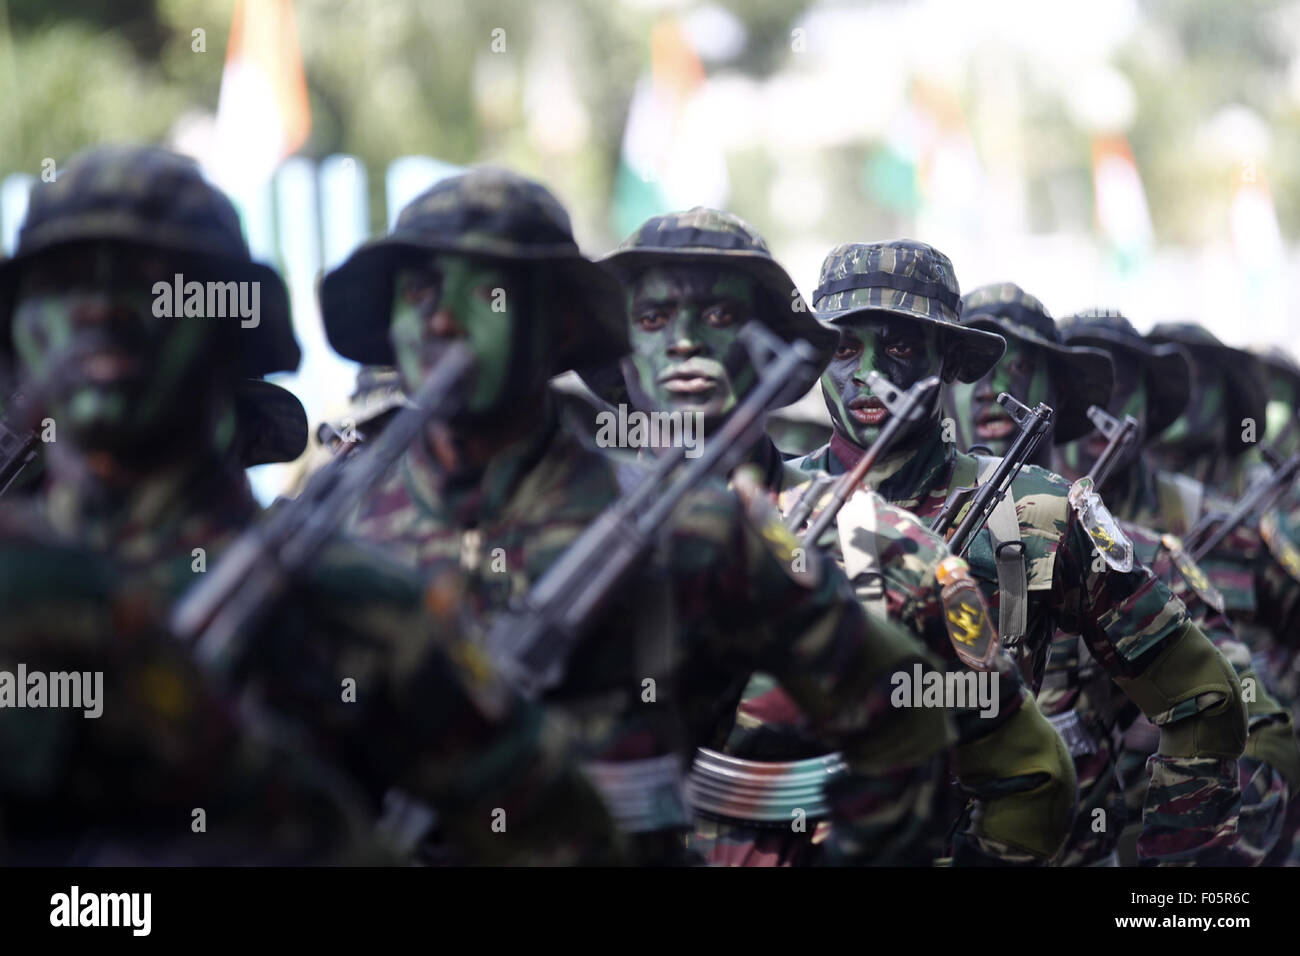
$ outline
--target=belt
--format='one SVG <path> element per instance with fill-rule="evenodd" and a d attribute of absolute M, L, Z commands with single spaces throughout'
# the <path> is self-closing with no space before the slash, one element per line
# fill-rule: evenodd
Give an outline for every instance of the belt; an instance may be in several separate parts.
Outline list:
<path fill-rule="evenodd" d="M 824 790 L 827 782 L 848 772 L 847 765 L 839 752 L 797 761 L 779 762 L 749 760 L 726 755 L 700 747 L 686 785 L 687 801 L 696 812 L 724 817 L 749 823 L 774 824 L 789 824 L 797 811 L 802 811 L 805 819 L 815 819 L 829 815 Z"/>
<path fill-rule="evenodd" d="M 582 769 L 604 801 L 611 816 L 623 832 L 640 833 L 687 826 L 690 820 L 683 792 L 681 760 L 676 754 L 620 762 L 596 761 L 584 763 Z"/>

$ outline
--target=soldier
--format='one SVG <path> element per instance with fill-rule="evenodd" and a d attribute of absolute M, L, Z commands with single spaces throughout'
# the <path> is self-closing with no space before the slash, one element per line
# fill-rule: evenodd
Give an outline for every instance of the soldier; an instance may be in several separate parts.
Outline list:
<path fill-rule="evenodd" d="M 1242 766 L 1244 800 L 1241 853 L 1254 863 L 1277 844 L 1290 842 L 1291 821 L 1279 838 L 1277 820 L 1295 789 L 1298 767 L 1292 724 L 1285 707 L 1268 689 L 1273 677 L 1267 658 L 1268 648 L 1292 643 L 1296 583 L 1261 537 L 1259 518 L 1244 523 L 1198 565 L 1204 570 L 1206 603 L 1232 622 L 1217 629 L 1234 634 L 1249 650 L 1224 642 L 1220 646 L 1235 665 L 1245 688 L 1250 730 Z M 1181 540 L 1209 510 L 1227 513 L 1232 506 L 1189 476 L 1152 468 L 1140 453 L 1143 443 L 1152 443 L 1194 403 L 1198 431 L 1213 435 L 1216 449 L 1228 440 L 1240 446 L 1240 425 L 1230 428 L 1216 417 L 1203 414 L 1208 402 L 1225 409 L 1228 390 L 1216 385 L 1218 396 L 1191 403 L 1189 353 L 1174 342 L 1145 339 L 1115 310 L 1089 310 L 1062 322 L 1063 339 L 1107 348 L 1116 363 L 1117 377 L 1111 408 L 1140 419 L 1143 439 L 1115 466 L 1104 490 L 1121 518 L 1162 533 L 1161 543 L 1170 560 L 1185 553 Z M 1099 451 L 1097 437 L 1065 450 L 1074 468 L 1087 469 Z M 1264 416 L 1261 408 L 1246 409 L 1234 396 L 1234 412 Z"/>
<path fill-rule="evenodd" d="M 1067 864 L 1097 863 L 1116 850 L 1121 835 L 1117 827 L 1098 833 L 1090 826 L 1092 809 L 1101 807 L 1110 821 L 1130 817 L 1135 839 L 1147 790 L 1145 763 L 1158 742 L 1158 731 L 1143 717 L 1129 734 L 1129 747 L 1117 746 L 1122 731 L 1141 715 L 1093 660 L 1076 635 L 1061 632 L 1052 646 L 1039 701 L 1066 735 L 1075 756 L 1084 807 L 1066 855 Z M 1111 361 L 1108 353 L 1089 346 L 1062 346 L 1055 324 L 1040 302 L 1011 283 L 979 288 L 963 298 L 962 324 L 1004 333 L 1009 338 L 1013 365 L 976 385 L 975 397 L 986 400 L 999 389 L 1033 402 L 1044 401 L 1058 409 L 1053 438 L 1057 444 L 1080 438 L 1093 430 L 1086 413 L 1090 404 L 1105 408 L 1111 403 Z M 1133 544 L 1137 560 L 1153 570 L 1188 609 L 1189 617 L 1230 661 L 1242 681 L 1253 680 L 1248 655 L 1207 589 L 1202 599 L 1203 574 L 1183 555 L 1175 564 L 1155 531 L 1122 520 L 1119 525 Z M 1261 860 L 1272 844 L 1260 846 L 1257 839 L 1274 840 L 1281 817 L 1275 799 L 1257 803 L 1253 789 L 1244 785 L 1254 770 L 1243 762 L 1243 806 L 1238 823 L 1238 842 L 1233 852 L 1241 859 Z M 985 404 L 972 407 L 970 416 L 980 423 L 999 424 Z M 1115 408 L 1124 407 L 1130 396 L 1116 394 Z M 1210 860 L 1223 862 L 1218 847 L 1210 847 Z M 1141 446 L 1135 442 L 1127 453 L 1130 459 Z M 1005 452 L 1006 444 L 992 446 L 995 453 Z M 1131 746 L 1141 740 L 1148 742 L 1146 748 Z"/>
<path fill-rule="evenodd" d="M 452 341 L 466 340 L 477 356 L 481 373 L 462 410 L 413 447 L 358 515 L 356 531 L 429 574 L 459 580 L 463 606 L 485 628 L 546 571 L 621 492 L 615 460 L 562 428 L 546 381 L 560 371 L 606 366 L 628 352 L 622 292 L 612 275 L 580 255 L 565 210 L 544 187 L 505 170 L 479 169 L 439 182 L 404 208 L 391 235 L 363 247 L 322 282 L 325 328 L 336 351 L 359 362 L 395 364 L 409 383 Z M 681 793 L 682 761 L 700 744 L 720 747 L 746 677 L 760 667 L 779 677 L 826 740 L 841 746 L 848 764 L 863 771 L 925 764 L 948 740 L 944 713 L 894 710 L 888 704 L 887 674 L 926 660 L 924 651 L 898 627 L 865 619 L 841 573 L 814 557 L 803 571 L 794 571 L 788 536 L 760 495 L 744 503 L 718 484 L 688 495 L 652 551 L 598 613 L 547 699 L 572 716 L 590 769 L 625 830 L 635 835 L 641 860 L 679 862 L 689 818 Z M 873 837 L 874 851 L 884 854 L 897 835 L 885 820 Z"/>
<path fill-rule="evenodd" d="M 633 349 L 626 385 L 638 409 L 701 416 L 707 433 L 720 427 L 754 369 L 738 353 L 738 331 L 750 318 L 758 318 L 782 339 L 814 342 L 828 361 L 839 337 L 812 317 L 798 289 L 751 226 L 728 212 L 699 208 L 651 218 L 604 261 L 627 288 L 629 332 Z M 1057 852 L 1069 824 L 1074 790 L 1064 746 L 1039 713 L 1006 654 L 981 666 L 998 677 L 998 706 L 992 716 L 974 704 L 953 710 L 960 737 L 950 756 L 965 797 L 974 797 L 957 834 L 957 861 L 1045 862 Z M 839 528 L 827 531 L 822 544 L 844 568 L 844 547 L 852 552 L 856 588 L 866 610 L 904 621 L 951 673 L 971 673 L 957 651 L 965 632 L 950 632 L 937 574 L 947 549 L 913 517 L 865 490 L 839 513 Z M 804 731 L 806 719 L 771 675 L 758 674 L 749 682 L 725 751 L 749 762 L 756 784 L 774 794 L 803 771 L 816 775 L 826 749 Z M 823 832 L 792 833 L 750 816 L 739 826 L 715 792 L 706 800 L 713 813 L 697 820 L 694 842 L 712 863 L 805 863 L 816 859 Z M 773 440 L 763 437 L 748 455 L 768 493 L 779 494 L 785 512 L 808 491 L 812 476 L 785 466 Z M 843 815 L 832 828 L 831 859 L 853 858 L 855 820 Z M 829 813 L 879 784 L 865 779 L 842 779 L 831 788 Z M 941 838 L 916 856 L 923 864 L 946 852 Z M 928 824 L 946 838 L 952 818 L 934 814 Z M 789 818 L 789 806 L 765 806 L 765 819 Z M 725 779 L 701 781 L 701 789 L 727 787 Z M 799 762 L 776 774 L 771 762 Z M 702 774 L 713 762 L 700 761 Z"/>
<path fill-rule="evenodd" d="M 1184 607 L 1145 567 L 1134 564 L 1124 538 L 1096 496 L 1071 492 L 1070 483 L 1050 472 L 1028 464 L 969 548 L 968 559 L 990 605 L 998 609 L 998 629 L 1005 644 L 1023 646 L 1037 685 L 1051 639 L 1058 627 L 1082 636 L 1091 655 L 1161 729 L 1160 751 L 1152 760 L 1146 826 L 1138 848 L 1143 859 L 1176 862 L 1204 843 L 1230 842 L 1239 800 L 1235 763 L 1242 751 L 1246 730 L 1239 683 L 1230 666 L 1187 617 Z M 822 381 L 836 431 L 830 444 L 802 461 L 802 465 L 839 474 L 849 469 L 876 436 L 888 413 L 866 386 L 866 373 L 874 369 L 902 388 L 930 373 L 975 382 L 1002 353 L 1001 341 L 989 333 L 959 325 L 960 293 L 950 260 L 924 242 L 902 241 L 837 246 L 824 260 L 813 305 L 821 319 L 840 329 L 841 343 Z M 938 407 L 928 419 L 905 431 L 896 451 L 875 466 L 867 478 L 885 498 L 927 520 L 939 512 L 953 487 L 973 484 L 996 466 L 996 460 L 962 454 L 946 441 Z M 1159 811 L 1178 792 L 1202 788 L 1217 797 L 1196 820 L 1168 819 Z"/>
<path fill-rule="evenodd" d="M 70 721 L 64 711 L 0 709 L 4 823 L 21 859 L 30 833 L 35 858 L 48 862 L 82 854 L 86 835 L 98 831 L 127 855 L 158 844 L 162 858 L 224 862 L 330 860 L 357 834 L 337 808 L 344 795 L 368 825 L 396 787 L 435 805 L 451 842 L 471 860 L 567 862 L 606 858 L 613 837 L 602 803 L 562 755 L 556 724 L 529 707 L 515 706 L 496 724 L 474 703 L 496 678 L 423 612 L 419 582 L 383 556 L 338 536 L 296 581 L 250 642 L 248 659 L 227 678 L 246 686 L 240 698 L 261 703 L 255 719 L 235 718 L 232 699 L 204 689 L 203 676 L 160 630 L 172 604 L 259 515 L 242 466 L 248 460 L 297 453 L 305 439 L 300 407 L 248 379 L 295 368 L 299 359 L 284 285 L 273 270 L 250 259 L 234 208 L 186 159 L 155 148 L 110 147 L 73 157 L 55 183 L 35 185 L 14 258 L 0 266 L 0 349 L 58 431 L 46 448 L 46 482 L 29 505 L 5 506 L 0 533 L 4 665 L 59 671 L 71 663 L 106 675 L 102 721 Z M 258 418 L 239 417 L 240 393 L 257 397 Z M 211 835 L 191 831 L 191 808 L 204 809 Z M 492 831 L 497 811 L 509 819 L 508 836 Z M 339 763 L 350 780 L 338 796 Z"/>

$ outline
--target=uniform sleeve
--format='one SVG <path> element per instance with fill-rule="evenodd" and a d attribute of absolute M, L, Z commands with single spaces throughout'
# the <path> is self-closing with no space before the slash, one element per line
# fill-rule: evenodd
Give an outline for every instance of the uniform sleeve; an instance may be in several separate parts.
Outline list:
<path fill-rule="evenodd" d="M 1137 846 L 1141 862 L 1173 865 L 1222 861 L 1235 843 L 1241 796 L 1236 764 L 1245 746 L 1246 722 L 1240 684 L 1231 666 L 1187 616 L 1186 608 L 1149 569 L 1138 563 L 1130 572 L 1115 571 L 1097 554 L 1072 509 L 1062 547 L 1058 549 L 1053 588 L 1063 610 L 1062 627 L 1081 634 L 1097 661 L 1161 731 L 1160 749 L 1148 762 L 1152 776 L 1143 811 L 1143 830 Z"/>

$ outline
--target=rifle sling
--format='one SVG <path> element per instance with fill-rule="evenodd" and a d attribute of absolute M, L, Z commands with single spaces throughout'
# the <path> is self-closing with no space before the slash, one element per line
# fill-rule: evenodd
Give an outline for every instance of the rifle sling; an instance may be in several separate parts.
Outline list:
<path fill-rule="evenodd" d="M 1028 588 L 1027 569 L 1013 492 L 1010 488 L 994 509 L 986 523 L 995 564 L 999 590 L 999 630 L 1004 646 L 1015 647 L 1022 641 L 1027 630 Z M 953 476 L 952 486 L 965 486 L 973 484 L 972 464 L 977 468 L 980 481 L 986 481 L 1001 460 L 992 456 L 959 456 Z"/>

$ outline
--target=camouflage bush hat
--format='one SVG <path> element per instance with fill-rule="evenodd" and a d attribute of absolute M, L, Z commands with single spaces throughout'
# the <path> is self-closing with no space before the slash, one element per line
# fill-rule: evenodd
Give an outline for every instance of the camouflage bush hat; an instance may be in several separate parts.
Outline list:
<path fill-rule="evenodd" d="M 758 317 L 787 343 L 803 338 L 818 351 L 823 366 L 829 362 L 838 342 L 838 335 L 817 322 L 790 275 L 773 258 L 765 241 L 751 225 L 731 213 L 704 207 L 695 207 L 687 211 L 656 216 L 649 219 L 601 262 L 626 284 L 633 282 L 640 273 L 655 266 L 700 263 L 735 269 L 752 277 L 759 287 L 763 302 Z"/>
<path fill-rule="evenodd" d="M 0 353 L 12 350 L 10 333 L 17 282 L 25 266 L 42 254 L 61 246 L 90 241 L 124 242 L 198 258 L 205 280 L 256 282 L 259 296 L 258 323 L 240 329 L 241 373 L 251 377 L 296 369 L 300 360 L 286 287 L 274 268 L 252 261 L 234 206 L 224 194 L 206 181 L 193 161 L 158 147 L 104 146 L 75 155 L 53 182 L 35 183 L 13 258 L 0 263 Z"/>
<path fill-rule="evenodd" d="M 308 422 L 304 407 L 293 393 L 284 388 L 260 379 L 245 379 L 236 384 L 234 393 L 241 458 L 244 467 L 296 460 L 306 448 L 308 439 Z"/>
<path fill-rule="evenodd" d="M 1088 434 L 1094 427 L 1086 413 L 1091 404 L 1107 408 L 1113 386 L 1113 364 L 1108 354 L 1100 349 L 1084 346 L 1069 347 L 1063 344 L 1055 322 L 1041 302 L 1013 283 L 999 283 L 980 287 L 962 297 L 962 325 L 1014 337 L 1046 352 L 1051 376 L 1059 383 L 1055 413 L 1054 442 L 1061 445 Z"/>
<path fill-rule="evenodd" d="M 1158 324 L 1145 336 L 1153 344 L 1181 346 L 1195 358 L 1218 367 L 1225 377 L 1225 398 L 1227 417 L 1225 424 L 1227 450 L 1239 454 L 1251 447 L 1241 441 L 1241 421 L 1251 418 L 1262 432 L 1267 420 L 1268 391 L 1267 368 L 1248 351 L 1226 345 L 1203 326 L 1189 322 L 1167 322 Z"/>
<path fill-rule="evenodd" d="M 1115 309 L 1087 309 L 1066 318 L 1059 325 L 1061 340 L 1068 345 L 1085 345 L 1122 350 L 1136 357 L 1144 368 L 1147 394 L 1147 420 L 1146 443 L 1151 443 L 1186 409 L 1190 396 L 1190 372 L 1187 358 L 1178 346 L 1153 344 L 1144 339 L 1128 319 Z"/>
<path fill-rule="evenodd" d="M 960 325 L 961 301 L 960 290 L 951 261 L 942 253 L 927 244 L 912 240 L 896 240 L 882 243 L 847 243 L 834 248 L 823 261 L 813 304 L 818 319 L 832 325 L 849 317 L 870 312 L 887 312 L 938 327 L 941 341 L 956 341 L 963 349 L 957 376 L 962 382 L 975 383 L 994 367 L 1005 351 L 1006 343 L 998 334 Z"/>
<path fill-rule="evenodd" d="M 537 267 L 561 279 L 566 296 L 586 311 L 580 335 L 555 356 L 554 372 L 604 363 L 628 352 L 622 289 L 613 275 L 581 254 L 572 233 L 569 216 L 555 196 L 541 184 L 507 170 L 484 167 L 442 180 L 403 208 L 390 235 L 364 244 L 340 266 L 323 277 L 319 292 L 326 334 L 337 353 L 366 365 L 396 365 L 389 335 L 395 269 L 414 252 L 445 252 Z"/>

